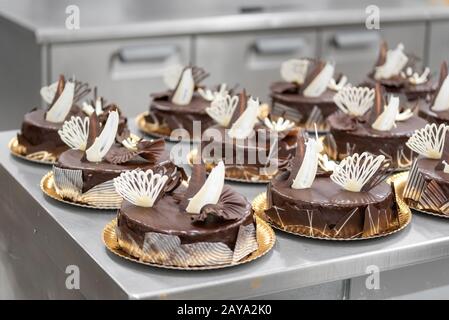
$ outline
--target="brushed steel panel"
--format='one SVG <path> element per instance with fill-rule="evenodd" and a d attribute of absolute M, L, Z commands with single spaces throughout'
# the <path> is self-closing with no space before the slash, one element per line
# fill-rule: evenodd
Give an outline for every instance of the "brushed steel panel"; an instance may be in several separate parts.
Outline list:
<path fill-rule="evenodd" d="M 449 62 L 449 21 L 443 21 L 439 22 L 433 22 L 430 24 L 429 47 L 429 62 L 433 72 L 439 70 L 440 64 L 444 61 Z"/>

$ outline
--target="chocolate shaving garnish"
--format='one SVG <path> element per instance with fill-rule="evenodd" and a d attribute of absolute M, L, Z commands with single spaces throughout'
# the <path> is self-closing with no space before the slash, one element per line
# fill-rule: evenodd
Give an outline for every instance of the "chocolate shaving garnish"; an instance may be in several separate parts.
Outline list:
<path fill-rule="evenodd" d="M 192 173 L 189 181 L 187 190 L 186 190 L 184 199 L 181 202 L 181 206 L 185 209 L 187 206 L 189 201 L 201 188 L 204 184 L 206 180 L 207 173 L 206 168 L 204 163 L 199 163 L 201 164 L 194 164 L 192 168 Z"/>
<path fill-rule="evenodd" d="M 380 45 L 379 50 L 378 58 L 376 62 L 376 66 L 380 66 L 385 64 L 386 60 L 387 53 L 388 49 L 388 45 L 386 41 L 384 40 L 382 40 Z"/>
<path fill-rule="evenodd" d="M 89 117 L 89 130 L 86 148 L 86 151 L 93 144 L 100 133 L 100 124 L 96 112 L 93 112 Z"/>
<path fill-rule="evenodd" d="M 299 133 L 298 133 L 296 150 L 295 155 L 291 162 L 291 169 L 290 174 L 288 178 L 288 184 L 291 185 L 301 167 L 302 163 L 304 159 L 305 151 L 306 151 L 305 138 L 302 132 L 301 132 Z"/>
<path fill-rule="evenodd" d="M 167 91 L 159 92 L 150 94 L 150 97 L 154 100 L 168 100 L 171 96 L 172 92 L 168 90 Z"/>
<path fill-rule="evenodd" d="M 75 81 L 75 85 L 74 96 L 73 102 L 77 102 L 79 101 L 91 92 L 91 87 L 90 89 L 88 83 L 84 83 L 80 81 Z"/>
<path fill-rule="evenodd" d="M 433 96 L 430 106 L 434 106 L 436 98 L 438 95 L 441 89 L 442 85 L 444 81 L 448 75 L 448 69 L 447 62 L 445 61 L 441 64 L 440 69 L 439 80 L 437 88 Z"/>
<path fill-rule="evenodd" d="M 245 89 L 243 89 L 241 93 L 239 95 L 239 100 L 238 105 L 235 109 L 233 114 L 229 125 L 232 126 L 237 120 L 245 110 L 247 106 L 247 102 L 248 98 Z"/>
<path fill-rule="evenodd" d="M 50 107 L 54 105 L 54 104 L 58 99 L 62 93 L 65 87 L 65 77 L 62 75 L 60 75 L 59 78 L 56 92 L 55 93 L 53 100 L 50 105 Z"/>
<path fill-rule="evenodd" d="M 328 159 L 337 160 L 338 156 L 338 151 L 336 141 L 334 137 L 331 133 L 327 133 L 324 137 L 322 143 L 323 143 L 324 153 L 330 158 Z"/>
<path fill-rule="evenodd" d="M 374 105 L 371 109 L 369 115 L 369 124 L 373 124 L 380 115 L 384 111 L 385 101 L 383 89 L 380 83 L 376 81 L 375 88 L 375 94 Z"/>
<path fill-rule="evenodd" d="M 137 150 L 131 150 L 125 147 L 120 147 L 112 149 L 106 154 L 105 159 L 108 162 L 114 164 L 122 164 L 130 161 L 134 159 L 138 156 L 146 160 L 151 164 L 155 164 L 165 150 L 165 140 L 161 139 L 151 141 L 143 140 L 137 143 Z"/>
<path fill-rule="evenodd" d="M 227 221 L 232 220 L 236 220 L 241 218 L 241 197 L 230 188 L 225 187 L 222 192 L 218 201 L 217 204 L 208 204 L 203 207 L 198 215 L 193 216 L 193 221 L 198 222 L 204 222 L 207 218 L 212 216 Z"/>
<path fill-rule="evenodd" d="M 198 87 L 200 83 L 201 82 L 210 75 L 210 74 L 205 71 L 204 69 L 197 66 L 192 66 L 192 74 L 195 84 L 196 87 Z"/>
<path fill-rule="evenodd" d="M 325 61 L 321 61 L 311 60 L 308 69 L 307 74 L 305 78 L 303 83 L 300 88 L 300 89 L 301 94 L 319 74 L 322 71 L 326 65 Z"/>
<path fill-rule="evenodd" d="M 362 188 L 361 190 L 362 192 L 366 192 L 370 190 L 383 181 L 391 174 L 391 169 L 392 164 L 391 160 L 385 159 L 379 168 L 376 172 L 370 179 Z"/>

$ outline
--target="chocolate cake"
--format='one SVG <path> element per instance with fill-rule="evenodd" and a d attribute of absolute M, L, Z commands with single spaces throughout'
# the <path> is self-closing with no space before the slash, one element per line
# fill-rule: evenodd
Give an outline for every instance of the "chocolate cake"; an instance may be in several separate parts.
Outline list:
<path fill-rule="evenodd" d="M 296 135 L 298 131 L 293 122 L 282 118 L 272 119 L 264 114 L 263 110 L 258 101 L 247 97 L 244 90 L 237 96 L 228 96 L 219 103 L 213 102 L 207 112 L 218 123 L 206 130 L 203 135 L 200 148 L 201 158 L 208 163 L 216 163 L 223 160 L 228 171 L 233 170 L 240 170 L 241 178 L 250 177 L 255 179 L 262 175 L 270 176 L 274 174 L 280 166 L 284 165 L 293 154 L 296 141 Z"/>
<path fill-rule="evenodd" d="M 335 100 L 341 110 L 331 115 L 328 119 L 330 134 L 327 138 L 326 151 L 332 158 L 341 159 L 354 153 L 369 152 L 376 155 L 382 154 L 390 160 L 393 168 L 401 170 L 409 169 L 416 154 L 406 146 L 406 142 L 415 130 L 425 126 L 427 121 L 414 115 L 409 103 L 401 102 L 398 97 L 392 97 L 386 106 L 381 86 L 377 83 L 376 90 L 362 87 L 345 88 L 336 95 Z"/>
<path fill-rule="evenodd" d="M 366 79 L 360 86 L 375 87 L 376 82 L 379 82 L 384 88 L 386 92 L 396 94 L 404 94 L 410 100 L 414 100 L 419 98 L 423 98 L 435 91 L 435 84 L 432 82 L 429 68 L 425 68 L 421 72 L 417 71 L 416 65 L 419 59 L 411 54 L 406 54 L 403 52 L 404 48 L 403 44 L 399 44 L 395 50 L 388 50 L 388 46 L 386 42 L 382 41 L 380 46 L 378 59 L 373 69 L 368 75 Z"/>
<path fill-rule="evenodd" d="M 119 246 L 127 253 L 144 262 L 180 267 L 193 267 L 235 264 L 257 249 L 256 227 L 250 203 L 242 196 L 224 184 L 224 165 L 220 162 L 212 171 L 206 181 L 206 170 L 203 164 L 195 165 L 187 188 L 179 176 L 167 176 L 151 171 L 133 171 L 122 174 L 114 180 L 116 191 L 125 198 L 117 215 L 117 235 Z M 144 191 L 132 181 L 139 181 L 143 185 L 152 186 Z"/>
<path fill-rule="evenodd" d="M 337 110 L 333 97 L 338 90 L 347 85 L 347 77 L 340 75 L 337 82 L 333 79 L 334 67 L 330 64 L 319 60 L 311 59 L 302 59 L 300 60 L 290 60 L 283 63 L 281 69 L 281 73 L 283 81 L 273 83 L 270 87 L 273 110 L 273 113 L 282 115 L 287 118 L 310 130 L 314 130 L 315 125 L 321 130 L 327 130 L 327 125 L 325 119 L 331 114 Z"/>
<path fill-rule="evenodd" d="M 208 75 L 203 69 L 195 66 L 187 66 L 171 77 L 166 77 L 166 84 L 170 89 L 164 92 L 151 94 L 152 99 L 149 112 L 145 117 L 146 122 L 152 124 L 155 128 L 153 133 L 168 136 L 173 134 L 173 138 L 186 138 L 199 140 L 202 132 L 212 125 L 213 121 L 209 116 L 206 111 L 215 97 L 224 95 L 228 92 L 225 85 L 222 85 L 219 90 L 212 91 L 200 86 L 200 82 L 205 79 Z M 198 128 L 194 129 L 195 122 L 197 122 Z"/>
<path fill-rule="evenodd" d="M 85 102 L 83 108 L 78 104 L 82 98 L 86 96 L 90 91 L 87 84 L 78 81 L 74 82 L 74 88 L 68 89 L 74 91 L 65 93 L 72 96 L 65 99 L 60 99 L 66 85 L 71 81 L 66 81 L 64 77 L 60 76 L 59 81 L 47 87 L 42 88 L 41 93 L 44 100 L 50 104 L 48 110 L 36 108 L 25 114 L 20 133 L 18 133 L 17 138 L 20 145 L 24 147 L 24 155 L 29 156 L 38 153 L 46 153 L 48 157 L 55 161 L 62 152 L 69 149 L 66 145 L 60 138 L 58 132 L 62 127 L 65 120 L 69 120 L 73 116 L 86 117 L 95 109 L 91 105 L 98 105 L 95 110 L 98 114 L 99 118 L 102 123 L 106 122 L 107 115 L 111 109 L 118 109 L 117 105 L 111 104 L 106 105 L 103 98 L 98 97 L 95 90 L 94 98 L 90 105 Z M 54 108 L 60 108 L 61 114 L 58 119 L 48 119 L 48 113 Z M 120 114 L 119 132 L 121 132 L 127 127 L 127 119 Z"/>
<path fill-rule="evenodd" d="M 441 66 L 438 86 L 436 91 L 417 101 L 419 113 L 419 115 L 427 120 L 432 123 L 440 124 L 449 122 L 449 82 L 447 62 L 443 62 Z"/>
<path fill-rule="evenodd" d="M 319 163 L 318 142 L 309 140 L 306 144 L 299 142 L 297 152 L 290 169 L 281 173 L 270 182 L 267 192 L 268 204 L 265 213 L 271 223 L 284 230 L 310 236 L 322 238 L 347 239 L 362 238 L 377 236 L 397 229 L 399 225 L 398 209 L 396 208 L 393 188 L 384 181 L 388 171 L 388 164 L 382 155 L 375 157 L 367 153 L 355 154 L 346 158 L 330 172 L 322 172 L 317 174 Z"/>
<path fill-rule="evenodd" d="M 72 117 L 70 121 L 66 121 L 59 132 L 61 138 L 71 149 L 63 152 L 54 166 L 53 171 L 56 192 L 63 198 L 67 200 L 99 207 L 117 208 L 121 202 L 121 198 L 115 191 L 113 187 L 113 179 L 125 171 L 141 168 L 146 170 L 156 166 L 162 167 L 169 173 L 177 172 L 174 164 L 170 162 L 168 152 L 164 151 L 165 144 L 163 139 L 147 141 L 126 132 L 117 136 L 117 130 L 119 121 L 118 113 L 115 109 L 109 113 L 109 118 L 102 127 L 96 113 L 84 118 L 78 117 Z"/>
<path fill-rule="evenodd" d="M 412 208 L 422 210 L 449 217 L 449 167 L 447 163 L 449 160 L 449 138 L 447 125 L 443 124 L 438 125 L 434 123 L 416 131 L 407 144 L 412 149 L 420 155 L 414 162 L 409 174 L 407 183 L 404 190 L 404 201 Z"/>

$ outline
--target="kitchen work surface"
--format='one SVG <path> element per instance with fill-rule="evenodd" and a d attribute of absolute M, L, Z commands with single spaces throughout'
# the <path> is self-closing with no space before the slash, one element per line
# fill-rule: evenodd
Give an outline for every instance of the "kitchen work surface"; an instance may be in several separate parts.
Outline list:
<path fill-rule="evenodd" d="M 30 163 L 10 156 L 7 143 L 14 136 L 15 131 L 0 132 L 1 159 L 0 176 L 1 191 L 0 200 L 0 271 L 6 271 L 7 285 L 0 286 L 0 294 L 7 296 L 6 290 L 19 291 L 24 288 L 36 295 L 52 298 L 127 298 L 132 299 L 209 298 L 234 299 L 258 296 L 345 279 L 364 276 L 368 266 L 376 265 L 380 270 L 389 270 L 421 264 L 449 257 L 449 220 L 418 214 L 414 215 L 411 225 L 403 231 L 392 236 L 375 240 L 340 242 L 300 238 L 276 231 L 277 241 L 273 250 L 265 256 L 251 263 L 232 268 L 203 272 L 166 270 L 144 266 L 124 260 L 108 252 L 101 240 L 103 227 L 115 217 L 115 211 L 89 210 L 60 203 L 44 196 L 39 187 L 40 178 L 52 168 Z M 251 199 L 264 190 L 264 185 L 249 185 L 232 183 L 234 187 Z M 80 278 L 79 289 L 68 277 L 78 270 Z"/>

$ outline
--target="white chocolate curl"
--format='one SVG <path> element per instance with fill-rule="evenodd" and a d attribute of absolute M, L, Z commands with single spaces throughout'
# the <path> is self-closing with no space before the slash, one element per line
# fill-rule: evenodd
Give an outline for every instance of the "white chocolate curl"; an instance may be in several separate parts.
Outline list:
<path fill-rule="evenodd" d="M 50 122 L 57 123 L 62 123 L 65 119 L 70 111 L 73 103 L 75 86 L 74 82 L 67 81 L 65 85 L 64 89 L 59 97 L 51 108 L 47 111 L 46 116 L 46 120 Z"/>
<path fill-rule="evenodd" d="M 287 82 L 293 82 L 299 84 L 303 84 L 306 76 L 309 64 L 309 61 L 305 59 L 292 59 L 286 61 L 282 63 L 280 71 L 282 79 Z"/>
<path fill-rule="evenodd" d="M 228 134 L 231 138 L 240 139 L 244 139 L 248 137 L 253 131 L 258 118 L 259 106 L 259 100 L 254 100 L 252 97 L 248 100 L 247 107 L 241 115 L 232 126 L 230 130 L 229 129 Z"/>
<path fill-rule="evenodd" d="M 192 99 L 195 85 L 192 73 L 192 68 L 186 68 L 182 73 L 180 82 L 173 95 L 172 100 L 173 103 L 179 105 L 186 105 L 190 103 Z"/>
<path fill-rule="evenodd" d="M 436 112 L 449 110 L 449 75 L 448 75 L 443 82 L 441 87 L 435 99 L 434 105 L 431 108 L 432 111 L 438 111 Z"/>
<path fill-rule="evenodd" d="M 381 113 L 372 125 L 372 128 L 379 131 L 388 131 L 392 129 L 395 125 L 395 122 L 399 113 L 399 98 L 397 97 L 391 97 L 389 102 L 382 113 Z"/>
<path fill-rule="evenodd" d="M 225 167 L 223 161 L 220 161 L 211 171 L 207 179 L 204 184 L 201 188 L 189 201 L 189 203 L 186 209 L 187 213 L 199 214 L 204 206 L 208 204 L 217 204 L 222 192 L 224 184 L 225 171 Z"/>
<path fill-rule="evenodd" d="M 117 111 L 112 111 L 109 115 L 105 125 L 100 135 L 96 138 L 94 142 L 86 151 L 86 157 L 89 162 L 101 162 L 103 158 L 107 153 L 110 149 L 114 142 L 117 133 L 119 121 L 119 116 Z"/>
<path fill-rule="evenodd" d="M 402 43 L 399 43 L 396 49 L 387 51 L 386 59 L 385 63 L 381 66 L 376 67 L 374 78 L 377 80 L 384 79 L 388 79 L 394 76 L 400 75 L 401 71 L 406 65 L 408 61 L 408 57 L 403 52 L 404 47 Z"/>
<path fill-rule="evenodd" d="M 303 161 L 299 170 L 293 182 L 291 187 L 294 189 L 305 189 L 311 187 L 315 178 L 318 166 L 319 154 L 319 145 L 317 141 L 313 139 L 309 139 L 306 143 L 306 149 Z"/>
<path fill-rule="evenodd" d="M 303 94 L 307 97 L 317 97 L 324 93 L 326 90 L 330 82 L 333 77 L 334 71 L 334 67 L 331 63 L 327 63 L 323 69 L 321 71 L 304 90 Z"/>

